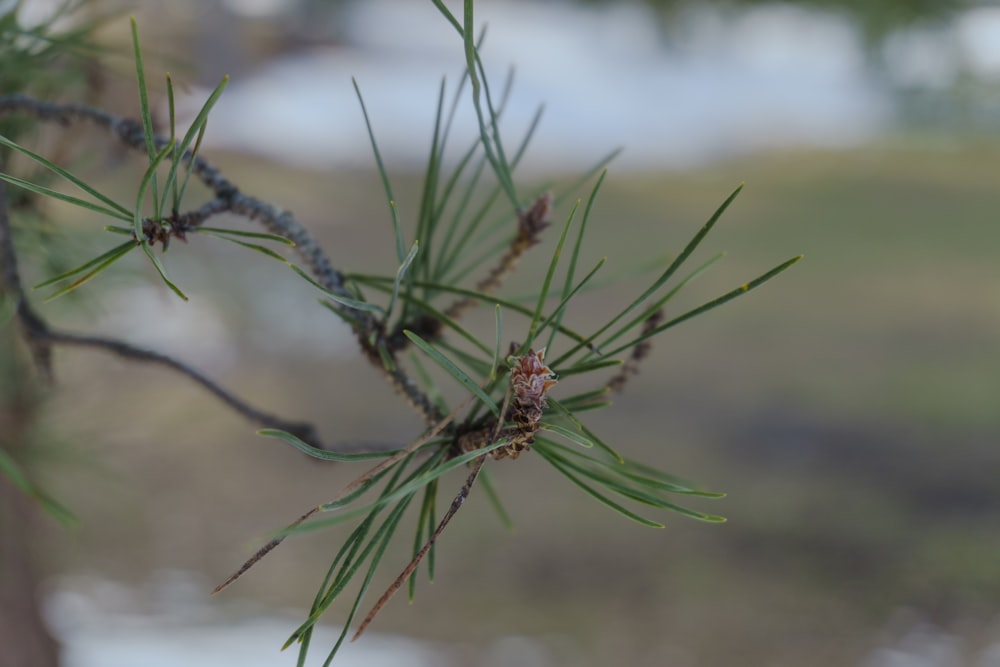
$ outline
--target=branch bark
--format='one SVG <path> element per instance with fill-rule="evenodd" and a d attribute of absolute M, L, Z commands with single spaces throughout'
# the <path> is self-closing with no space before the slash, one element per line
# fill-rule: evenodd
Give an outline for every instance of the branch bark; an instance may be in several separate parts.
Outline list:
<path fill-rule="evenodd" d="M 0 474 L 0 648 L 0 667 L 56 667 L 58 663 L 57 644 L 43 621 L 37 596 L 39 576 L 28 547 L 31 543 L 30 527 L 41 510 L 5 476 Z M 0 328 L 0 373 L 3 383 L 0 387 L 0 447 L 17 460 L 27 450 L 31 428 L 36 412 L 36 403 L 25 364 L 19 361 L 12 330 Z M 6 183 L 0 182 L 0 294 L 18 300 L 17 318 L 23 325 L 45 327 L 40 320 L 34 319 L 30 309 L 22 308 L 21 289 L 7 211 Z M 30 345 L 39 367 L 48 368 L 49 350 L 45 344 Z"/>

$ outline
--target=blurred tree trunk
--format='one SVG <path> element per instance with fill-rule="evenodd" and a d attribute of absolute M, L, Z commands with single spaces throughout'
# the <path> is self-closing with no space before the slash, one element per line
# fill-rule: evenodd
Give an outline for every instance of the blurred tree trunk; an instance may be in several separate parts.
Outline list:
<path fill-rule="evenodd" d="M 31 529 L 34 521 L 39 519 L 42 511 L 38 504 L 20 490 L 4 475 L 0 474 L 0 667 L 57 667 L 59 660 L 58 646 L 42 619 L 38 596 L 39 588 L 38 574 L 31 552 Z M 25 459 L 38 406 L 30 371 L 22 354 L 18 354 L 19 343 L 15 325 L 0 329 L 0 447 L 18 462 Z"/>

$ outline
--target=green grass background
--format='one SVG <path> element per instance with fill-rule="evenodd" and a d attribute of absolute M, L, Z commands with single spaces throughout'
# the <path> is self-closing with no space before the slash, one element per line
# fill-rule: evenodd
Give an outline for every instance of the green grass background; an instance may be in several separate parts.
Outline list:
<path fill-rule="evenodd" d="M 557 665 L 850 665 L 923 619 L 955 635 L 969 665 L 983 646 L 1000 640 L 1000 225 L 997 221 L 999 148 L 986 142 L 934 146 L 890 143 L 857 150 L 761 155 L 685 172 L 610 174 L 596 206 L 583 266 L 606 254 L 608 275 L 624 275 L 647 259 L 677 252 L 736 184 L 747 186 L 698 254 L 703 260 L 724 249 L 727 258 L 688 288 L 671 311 L 675 314 L 741 284 L 792 255 L 806 259 L 757 292 L 671 331 L 656 341 L 651 359 L 610 410 L 588 416 L 588 423 L 614 447 L 730 495 L 698 507 L 730 518 L 720 527 L 668 515 L 665 530 L 644 529 L 595 504 L 531 455 L 490 465 L 516 527 L 508 534 L 476 491 L 439 543 L 437 581 L 419 584 L 414 606 L 396 598 L 379 619 L 376 628 L 460 645 L 458 664 L 481 665 L 482 647 L 511 634 L 535 637 Z M 85 521 L 74 533 L 46 529 L 38 556 L 50 573 L 89 572 L 138 583 L 159 567 L 189 568 L 221 581 L 268 533 L 334 493 L 356 470 L 317 463 L 262 437 L 205 393 L 165 371 L 137 367 L 86 351 L 59 350 L 60 387 L 46 407 L 47 485 Z M 408 441 L 420 423 L 367 364 L 348 355 L 324 355 L 253 337 L 263 319 L 319 308 L 307 287 L 275 263 L 216 244 L 196 243 L 167 254 L 167 266 L 194 300 L 213 308 L 232 327 L 231 349 L 240 363 L 219 375 L 225 384 L 281 414 L 316 421 L 329 441 Z M 395 269 L 390 225 L 376 173 L 316 173 L 234 155 L 212 156 L 246 192 L 289 208 L 318 235 L 339 267 L 368 273 Z M 294 539 L 270 556 L 217 603 L 306 606 L 342 533 L 334 531 Z M 587 296 L 566 323 L 593 322 L 640 288 L 629 281 Z M 506 294 L 524 294 L 544 273 L 549 245 L 542 245 Z M 393 174 L 404 220 L 412 221 L 420 187 L 416 177 Z M 89 328 L 100 305 L 51 316 Z M 401 543 L 381 581 L 386 585 L 408 559 L 409 537 Z M 486 339 L 492 338 L 492 313 L 471 318 Z M 330 315 L 330 346 L 344 334 Z M 79 221 L 80 239 L 97 226 Z M 459 474 L 441 487 L 458 489 Z"/>

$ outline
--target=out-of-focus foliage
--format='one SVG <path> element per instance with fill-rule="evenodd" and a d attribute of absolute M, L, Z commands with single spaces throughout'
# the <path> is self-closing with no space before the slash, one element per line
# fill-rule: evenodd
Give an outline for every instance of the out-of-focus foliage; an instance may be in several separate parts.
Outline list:
<path fill-rule="evenodd" d="M 94 14 L 86 0 L 63 3 L 41 22 L 32 23 L 23 10 L 24 2 L 18 2 L 13 7 L 0 11 L 0 89 L 5 93 L 23 91 L 42 96 L 49 96 L 88 89 L 98 71 L 96 57 L 104 52 L 94 39 L 94 33 L 101 25 L 115 15 L 106 13 Z"/>
<path fill-rule="evenodd" d="M 959 10 L 982 4 L 973 0 L 882 0 L 875 2 L 868 0 L 786 0 L 787 4 L 848 15 L 858 23 L 870 43 L 876 43 L 894 28 L 916 22 L 944 20 Z M 707 4 L 700 0 L 645 0 L 646 3 L 668 13 Z M 775 0 L 715 0 L 711 2 L 721 9 L 758 6 L 768 4 L 775 4 Z M 582 0 L 594 4 L 607 4 L 621 0 Z"/>

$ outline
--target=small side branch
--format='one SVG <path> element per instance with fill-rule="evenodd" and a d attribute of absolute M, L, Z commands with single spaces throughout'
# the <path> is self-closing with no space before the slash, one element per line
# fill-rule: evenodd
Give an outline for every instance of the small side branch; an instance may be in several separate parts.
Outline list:
<path fill-rule="evenodd" d="M 632 376 L 638 374 L 642 362 L 648 355 L 651 348 L 651 340 L 644 340 L 635 346 L 625 363 L 617 373 L 607 382 L 606 387 L 610 393 L 620 393 Z M 664 312 L 662 307 L 650 315 L 643 324 L 642 334 L 648 334 L 663 322 Z"/>
<path fill-rule="evenodd" d="M 52 379 L 51 352 L 53 345 L 69 345 L 102 349 L 130 360 L 161 365 L 180 373 L 206 389 L 235 411 L 260 427 L 282 429 L 321 449 L 317 429 L 310 423 L 288 421 L 255 408 L 196 369 L 172 357 L 112 338 L 85 335 L 55 330 L 32 308 L 24 292 L 19 273 L 8 209 L 7 185 L 0 180 L 0 289 L 16 302 L 16 317 L 39 371 L 48 380 Z"/>
<path fill-rule="evenodd" d="M 49 329 L 30 336 L 36 340 L 40 340 L 47 344 L 53 344 L 95 348 L 103 350 L 129 360 L 164 366 L 178 372 L 205 389 L 235 411 L 257 426 L 283 430 L 320 449 L 324 448 L 319 441 L 316 428 L 310 423 L 289 421 L 258 409 L 214 381 L 197 369 L 170 356 L 116 339 L 96 336 L 89 336 Z"/>
<path fill-rule="evenodd" d="M 296 243 L 296 250 L 318 282 L 330 291 L 349 298 L 354 296 L 346 289 L 343 274 L 335 269 L 320 246 L 301 223 L 289 212 L 241 193 L 237 186 L 226 178 L 219 169 L 200 156 L 187 151 L 179 160 L 191 164 L 192 173 L 223 203 L 224 209 L 256 221 L 272 232 L 283 236 Z M 0 115 L 18 112 L 27 113 L 40 120 L 67 126 L 75 122 L 88 122 L 109 131 L 128 147 L 142 153 L 147 151 L 142 123 L 111 114 L 103 110 L 83 104 L 61 104 L 40 101 L 22 94 L 0 95 Z M 157 136 L 154 141 L 156 149 L 162 149 L 169 144 L 168 138 Z M 373 320 L 372 315 L 355 311 L 355 316 L 363 320 Z M 215 204 L 212 212 L 220 212 L 223 208 L 220 204 Z"/>

